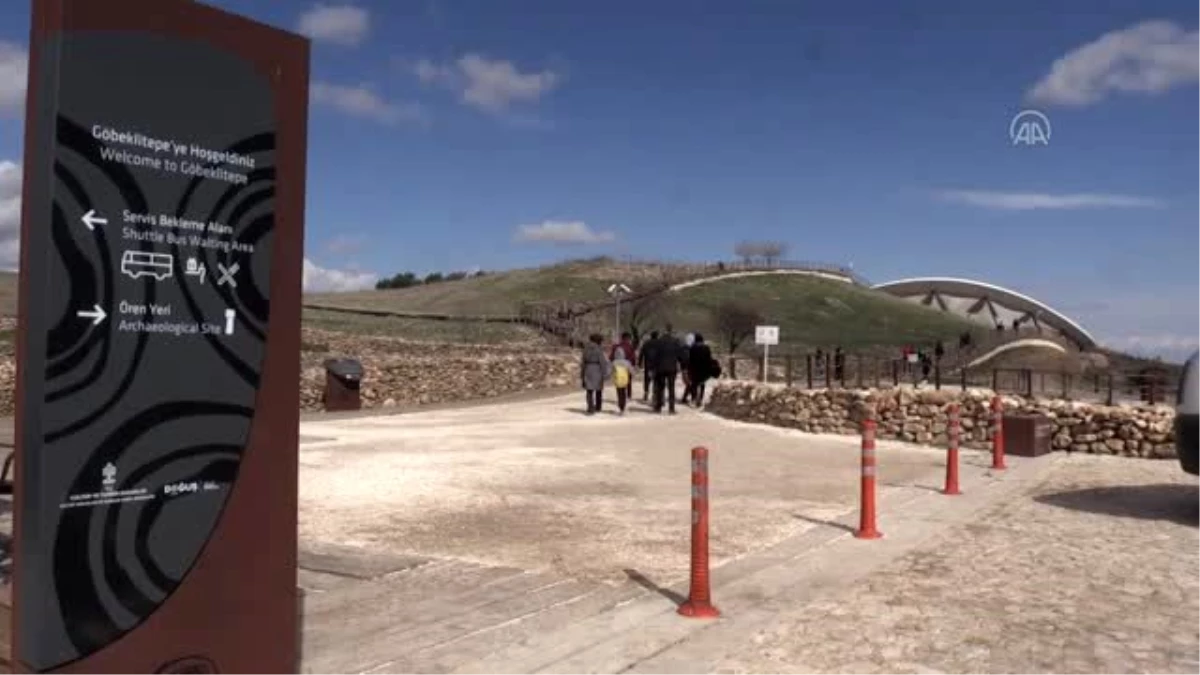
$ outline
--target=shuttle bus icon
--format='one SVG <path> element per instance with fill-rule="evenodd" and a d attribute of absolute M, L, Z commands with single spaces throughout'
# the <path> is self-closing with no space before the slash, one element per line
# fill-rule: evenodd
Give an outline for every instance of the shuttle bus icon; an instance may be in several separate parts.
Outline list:
<path fill-rule="evenodd" d="M 143 276 L 154 277 L 157 281 L 162 281 L 173 276 L 173 258 L 171 254 L 156 253 L 128 250 L 123 253 L 121 264 L 121 272 L 135 280 Z"/>

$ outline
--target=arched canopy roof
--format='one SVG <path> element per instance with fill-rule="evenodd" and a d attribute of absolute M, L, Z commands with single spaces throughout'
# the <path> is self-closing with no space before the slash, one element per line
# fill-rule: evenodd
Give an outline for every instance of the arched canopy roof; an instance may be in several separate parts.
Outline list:
<path fill-rule="evenodd" d="M 1042 302 L 1013 290 L 979 281 L 947 277 L 923 277 L 899 280 L 875 285 L 873 289 L 908 298 L 925 296 L 932 293 L 958 297 L 983 298 L 1014 311 L 1029 314 L 1058 331 L 1084 349 L 1094 349 L 1099 345 L 1094 337 L 1072 319 Z"/>

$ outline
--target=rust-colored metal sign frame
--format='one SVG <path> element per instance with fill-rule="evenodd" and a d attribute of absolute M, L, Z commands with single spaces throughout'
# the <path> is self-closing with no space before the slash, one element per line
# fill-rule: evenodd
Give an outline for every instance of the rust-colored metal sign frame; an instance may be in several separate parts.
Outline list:
<path fill-rule="evenodd" d="M 75 672 L 297 672 L 299 655 L 298 598 L 296 587 L 299 359 L 308 93 L 309 41 L 297 36 L 188 0 L 33 0 L 22 205 L 14 510 L 13 662 L 17 670 Z"/>

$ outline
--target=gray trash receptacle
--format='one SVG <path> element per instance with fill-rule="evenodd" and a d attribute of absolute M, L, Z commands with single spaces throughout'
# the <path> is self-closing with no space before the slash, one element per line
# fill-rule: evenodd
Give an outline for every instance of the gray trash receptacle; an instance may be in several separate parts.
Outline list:
<path fill-rule="evenodd" d="M 1180 464 L 1184 471 L 1200 477 L 1200 350 L 1183 365 L 1183 374 L 1180 381 L 1180 395 L 1178 395 L 1178 405 L 1175 409 L 1175 448 L 1180 458 Z"/>
<path fill-rule="evenodd" d="M 361 383 L 364 371 L 361 363 L 355 359 L 345 358 L 325 360 L 326 377 L 323 398 L 323 408 L 328 411 L 349 411 L 361 409 Z"/>

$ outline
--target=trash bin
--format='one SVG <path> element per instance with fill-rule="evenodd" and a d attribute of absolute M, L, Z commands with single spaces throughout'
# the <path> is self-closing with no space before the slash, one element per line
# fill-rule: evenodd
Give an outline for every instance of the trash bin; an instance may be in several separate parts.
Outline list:
<path fill-rule="evenodd" d="M 1183 374 L 1180 381 L 1180 394 L 1178 394 L 1178 406 L 1175 410 L 1175 448 L 1180 458 L 1180 464 L 1183 470 L 1196 476 L 1200 476 L 1200 352 L 1195 352 L 1183 367 Z"/>
<path fill-rule="evenodd" d="M 1043 415 L 1034 415 L 1006 414 L 1003 418 L 1003 429 L 1005 449 L 1006 454 L 1025 457 L 1037 457 L 1049 453 L 1053 450 L 1052 441 L 1054 426 L 1053 420 Z"/>
<path fill-rule="evenodd" d="M 360 387 L 363 374 L 363 367 L 359 361 L 347 358 L 329 359 L 325 361 L 326 378 L 323 396 L 323 406 L 326 411 L 349 411 L 361 409 Z"/>

